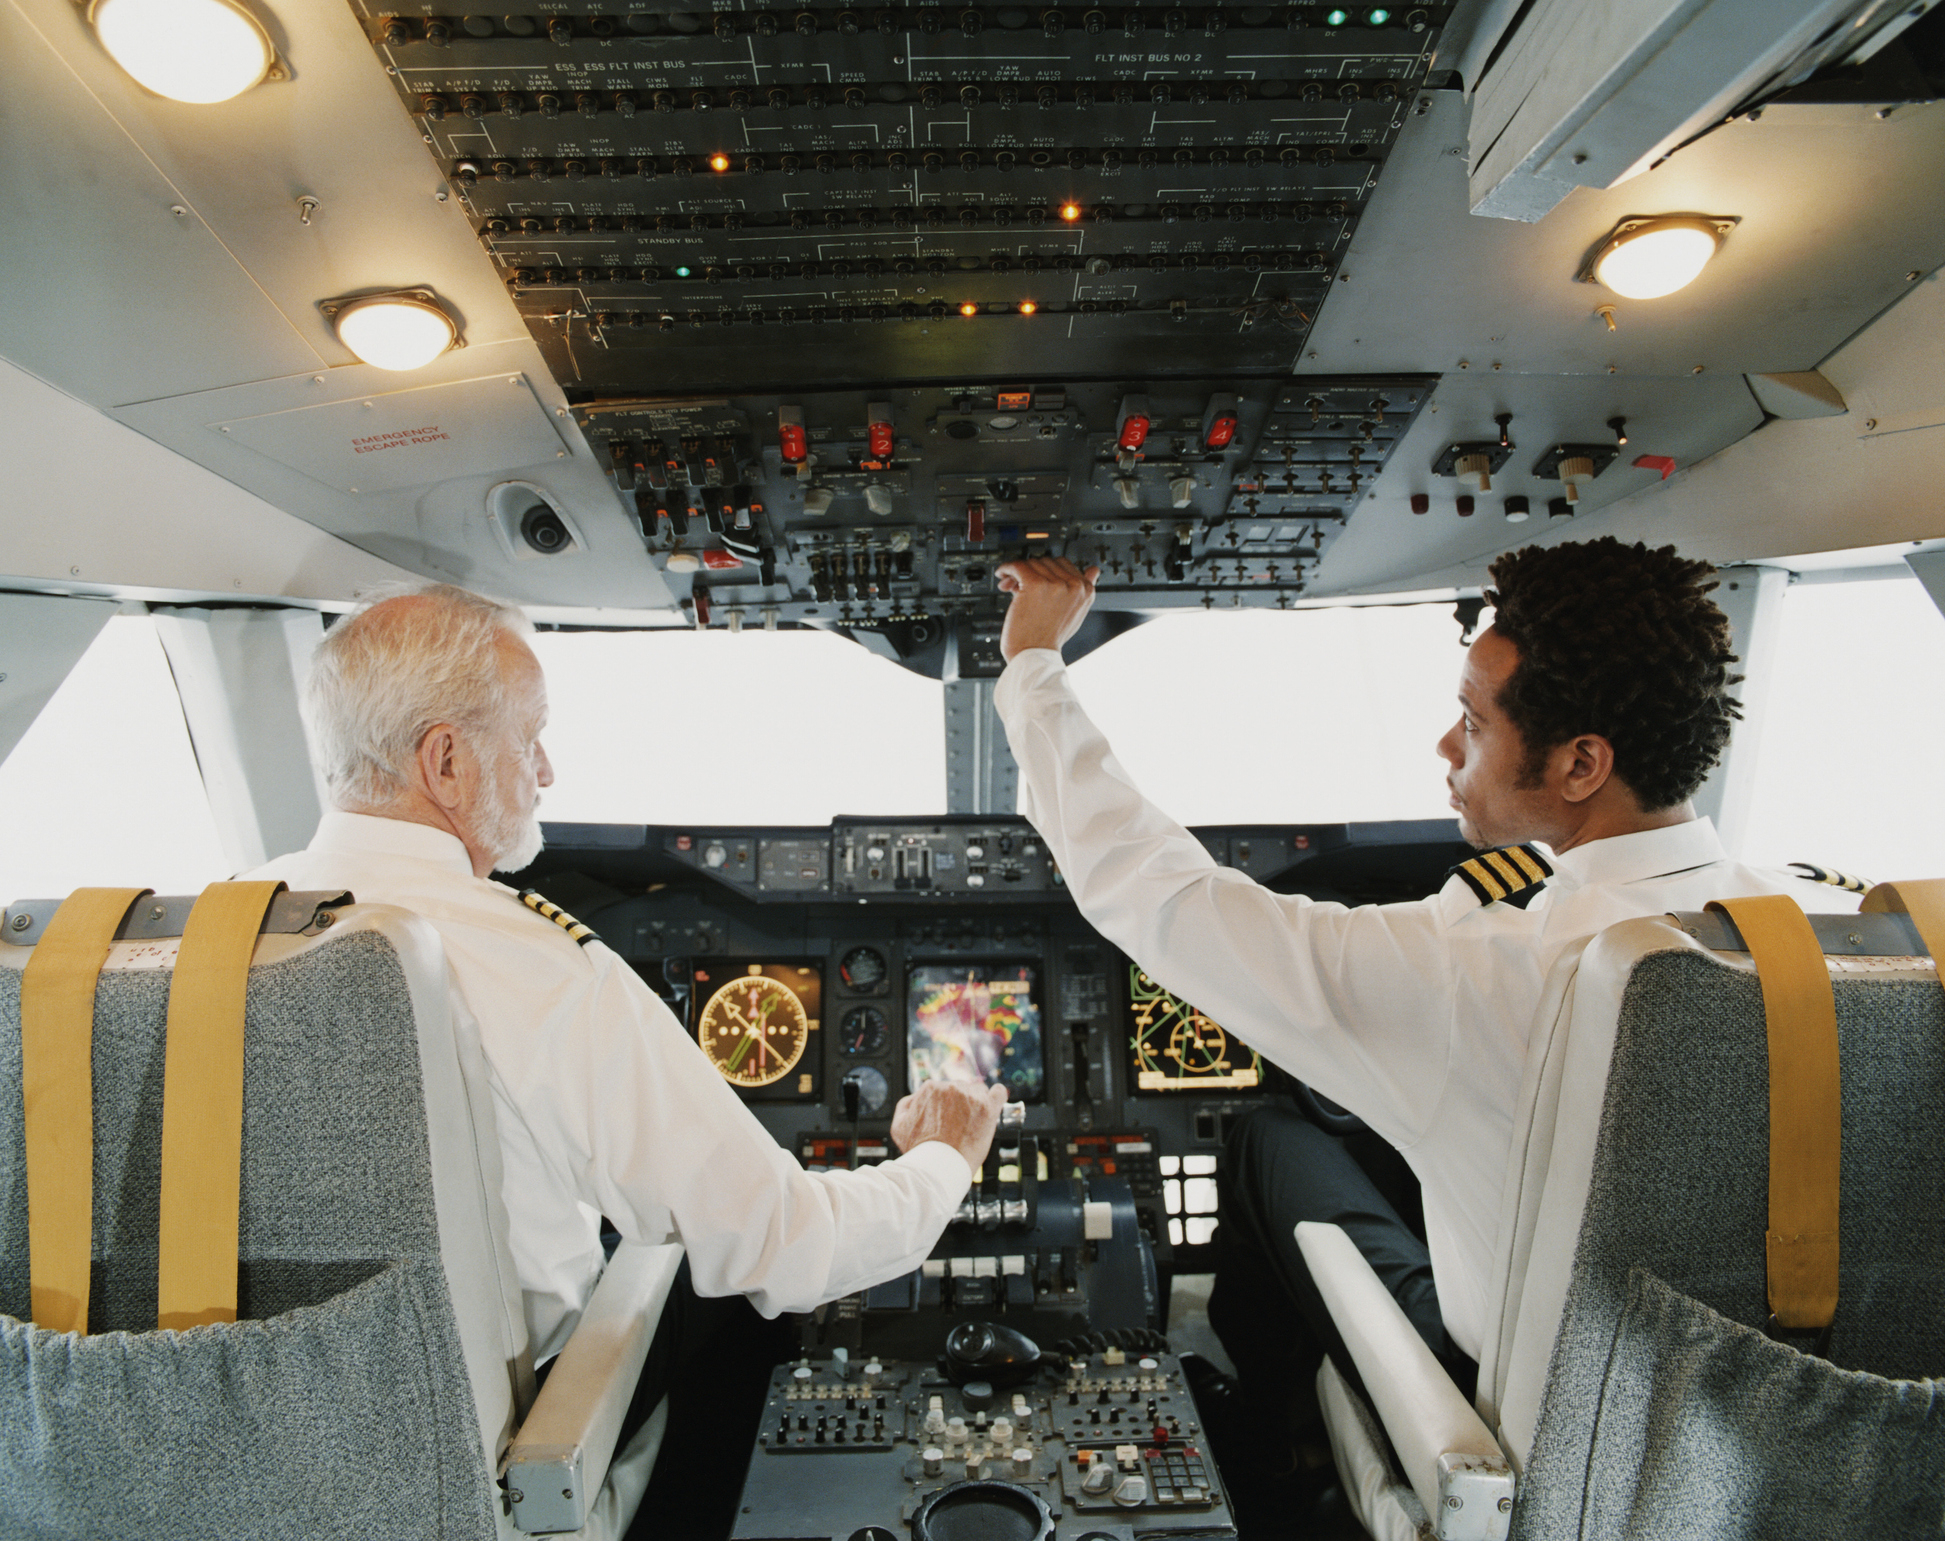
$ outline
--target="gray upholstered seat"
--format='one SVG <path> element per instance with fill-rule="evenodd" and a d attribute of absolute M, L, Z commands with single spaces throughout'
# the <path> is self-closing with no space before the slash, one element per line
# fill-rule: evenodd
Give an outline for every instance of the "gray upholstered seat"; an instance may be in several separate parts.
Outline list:
<path fill-rule="evenodd" d="M 0 1526 L 9 1536 L 487 1538 L 518 1533 L 495 1477 L 532 1393 L 532 1372 L 507 1230 L 487 1070 L 469 1023 L 453 1018 L 438 935 L 418 918 L 380 905 L 344 909 L 322 937 L 264 936 L 248 980 L 238 1322 L 177 1333 L 155 1331 L 159 1161 L 170 945 L 117 943 L 97 989 L 93 1056 L 96 1159 L 90 1337 L 49 1332 L 29 1324 L 26 1195 L 21 1121 L 19 981 L 27 950 L 0 946 L 0 1447 Z M 658 1419 L 617 1466 L 582 1535 L 616 1535 L 639 1499 L 661 1430 Z"/>
<path fill-rule="evenodd" d="M 1610 928 L 1556 974 L 1528 1067 L 1499 1241 L 1494 1324 L 1482 1358 L 1477 1408 L 1520 1480 L 1510 1515 L 1475 1530 L 1482 1516 L 1438 1515 L 1439 1533 L 1535 1537 L 1854 1537 L 1945 1533 L 1945 1400 L 1931 1378 L 1945 1376 L 1945 998 L 1929 958 L 1830 959 L 1844 1084 L 1840 1299 L 1827 1362 L 1766 1336 L 1764 1239 L 1768 1191 L 1768 1064 L 1761 990 L 1747 954 L 1709 951 L 1674 923 L 1641 919 Z M 1364 1518 L 1375 1534 L 1411 1534 L 1424 1520 L 1407 1482 L 1340 1378 L 1328 1371 L 1323 1384 L 1346 1477 L 1364 1488 Z M 1414 1436 L 1391 1428 L 1401 1456 Z"/>

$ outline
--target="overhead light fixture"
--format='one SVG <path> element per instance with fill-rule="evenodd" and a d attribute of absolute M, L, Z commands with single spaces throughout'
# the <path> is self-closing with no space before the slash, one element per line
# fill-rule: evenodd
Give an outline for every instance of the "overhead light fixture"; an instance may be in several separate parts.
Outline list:
<path fill-rule="evenodd" d="M 121 68 L 147 90 L 184 103 L 208 104 L 229 100 L 268 78 L 287 78 L 268 33 L 252 14 L 234 0 L 92 0 L 88 16 L 105 50 Z"/>
<path fill-rule="evenodd" d="M 1684 214 L 1624 218 L 1595 246 L 1577 276 L 1581 281 L 1597 283 L 1629 299 L 1653 299 L 1674 293 L 1693 281 L 1716 253 L 1724 236 L 1739 222 L 1736 218 Z"/>
<path fill-rule="evenodd" d="M 363 362 L 385 370 L 406 371 L 421 368 L 452 348 L 464 346 L 455 323 L 430 290 L 412 289 L 321 302 L 320 309 L 333 325 L 342 343 Z"/>

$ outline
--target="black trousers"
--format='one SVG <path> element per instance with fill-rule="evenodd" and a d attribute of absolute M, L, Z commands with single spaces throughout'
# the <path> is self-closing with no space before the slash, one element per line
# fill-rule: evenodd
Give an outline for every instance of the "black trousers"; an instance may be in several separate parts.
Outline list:
<path fill-rule="evenodd" d="M 1451 1341 L 1443 1325 L 1427 1248 L 1406 1214 L 1416 1215 L 1416 1184 L 1400 1155 L 1375 1135 L 1332 1136 L 1291 1107 L 1270 1104 L 1249 1114 L 1235 1126 L 1228 1143 L 1221 1187 L 1215 1277 L 1209 1308 L 1210 1323 L 1236 1367 L 1242 1392 L 1268 1418 L 1280 1411 L 1291 1439 L 1314 1438 L 1322 1429 L 1313 1391 L 1317 1368 L 1326 1353 L 1355 1388 L 1362 1384 L 1297 1245 L 1293 1230 L 1300 1221 L 1334 1222 L 1347 1232 L 1427 1343 L 1469 1395 L 1477 1368 Z"/>
<path fill-rule="evenodd" d="M 789 1320 L 765 1321 L 744 1297 L 708 1298 L 695 1294 L 686 1256 L 670 1291 L 617 1443 L 618 1452 L 642 1426 L 665 1394 L 670 1398 L 668 1426 L 650 1483 L 629 1535 L 657 1541 L 723 1541 L 731 1532 L 746 1470 L 754 1448 L 772 1367 L 790 1356 L 796 1335 Z"/>

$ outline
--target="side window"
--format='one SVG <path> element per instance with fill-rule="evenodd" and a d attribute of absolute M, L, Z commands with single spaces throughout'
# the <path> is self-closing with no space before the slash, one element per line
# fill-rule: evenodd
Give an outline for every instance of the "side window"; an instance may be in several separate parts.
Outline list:
<path fill-rule="evenodd" d="M 0 768 L 0 900 L 62 896 L 79 886 L 145 886 L 162 893 L 192 893 L 228 874 L 172 675 L 152 622 L 147 616 L 117 616 L 110 620 Z"/>
<path fill-rule="evenodd" d="M 1872 581 L 1794 584 L 1783 596 L 1771 685 L 1759 748 L 1756 782 L 1741 854 L 1752 863 L 1779 866 L 1794 860 L 1815 862 L 1876 881 L 1945 875 L 1945 620 L 1915 577 Z"/>

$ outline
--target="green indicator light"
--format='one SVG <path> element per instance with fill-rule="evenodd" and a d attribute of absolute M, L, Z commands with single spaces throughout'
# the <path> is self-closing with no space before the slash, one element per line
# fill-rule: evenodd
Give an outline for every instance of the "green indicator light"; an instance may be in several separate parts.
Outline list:
<path fill-rule="evenodd" d="M 1349 13 L 1341 9 L 1333 9 L 1326 14 L 1325 18 L 1326 26 L 1337 27 L 1344 25 L 1349 20 Z"/>
<path fill-rule="evenodd" d="M 691 269 L 686 266 L 678 266 L 673 270 L 676 277 L 685 279 L 691 276 Z"/>
<path fill-rule="evenodd" d="M 1369 12 L 1367 18 L 1368 24 L 1373 27 L 1380 27 L 1386 24 L 1390 19 L 1390 13 L 1387 9 L 1377 8 Z"/>

